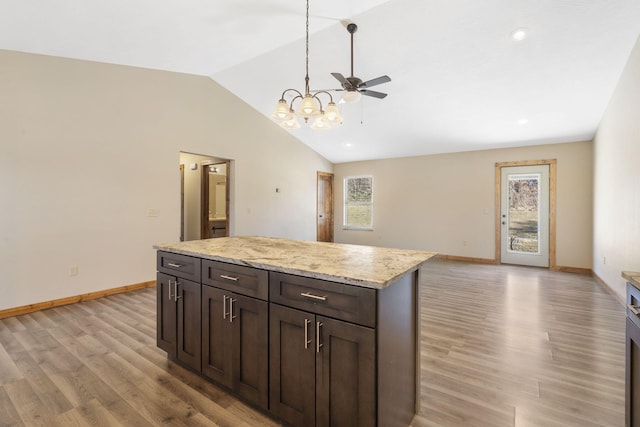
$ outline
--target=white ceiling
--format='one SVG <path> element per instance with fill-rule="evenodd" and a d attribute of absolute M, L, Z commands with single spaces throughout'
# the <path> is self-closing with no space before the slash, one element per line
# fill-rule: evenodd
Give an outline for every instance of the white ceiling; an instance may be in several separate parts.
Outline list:
<path fill-rule="evenodd" d="M 364 97 L 360 103 L 341 105 L 345 124 L 328 131 L 315 131 L 306 127 L 290 132 L 332 162 L 341 162 L 591 139 L 640 32 L 640 0 L 310 0 L 310 73 L 312 90 L 340 87 L 330 72 L 350 75 L 349 36 L 344 25 L 349 20 L 360 27 L 355 35 L 355 75 L 366 81 L 387 73 L 393 81 L 373 88 L 390 95 L 384 100 Z M 209 76 L 268 117 L 285 88 L 304 89 L 305 57 L 305 0 L 275 0 L 0 0 L 0 49 L 5 49 Z M 522 26 L 530 33 L 524 41 L 516 42 L 509 35 Z"/>

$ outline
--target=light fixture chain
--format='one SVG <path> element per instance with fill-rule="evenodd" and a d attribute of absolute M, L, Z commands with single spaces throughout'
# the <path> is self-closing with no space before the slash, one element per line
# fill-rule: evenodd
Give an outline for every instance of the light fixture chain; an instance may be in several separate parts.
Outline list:
<path fill-rule="evenodd" d="M 306 69 L 305 82 L 305 95 L 308 95 L 310 91 L 309 88 L 309 0 L 307 0 L 306 3 L 306 66 L 305 71 Z"/>
<path fill-rule="evenodd" d="M 331 94 L 326 90 L 310 92 L 309 63 L 309 24 L 310 10 L 309 5 L 310 1 L 306 0 L 305 54 L 305 90 L 304 95 L 297 90 L 290 88 L 284 90 L 271 117 L 282 125 L 280 126 L 290 129 L 295 129 L 301 127 L 295 116 L 303 118 L 306 124 L 311 118 L 315 119 L 311 127 L 313 129 L 326 129 L 330 128 L 332 124 L 342 123 L 342 118 Z M 319 96 L 328 96 L 329 100 L 326 109 L 323 108 L 323 104 Z M 284 99 L 288 92 L 292 92 L 294 96 L 289 103 Z M 294 104 L 297 100 L 300 103 L 298 111 L 294 111 Z"/>

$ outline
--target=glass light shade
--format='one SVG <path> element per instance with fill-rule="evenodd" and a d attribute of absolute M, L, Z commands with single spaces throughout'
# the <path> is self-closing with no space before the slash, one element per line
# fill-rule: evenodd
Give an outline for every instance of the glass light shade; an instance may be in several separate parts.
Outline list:
<path fill-rule="evenodd" d="M 331 124 L 324 119 L 324 117 L 317 117 L 311 126 L 312 129 L 319 130 L 326 130 L 331 128 Z"/>
<path fill-rule="evenodd" d="M 324 120 L 332 124 L 337 123 L 342 123 L 342 117 L 340 114 L 339 110 L 334 102 L 329 102 L 324 112 Z"/>
<path fill-rule="evenodd" d="M 296 129 L 300 128 L 300 124 L 297 118 L 292 113 L 291 118 L 290 118 L 280 123 L 280 126 L 286 129 Z"/>
<path fill-rule="evenodd" d="M 313 117 L 320 115 L 321 113 L 319 106 L 319 102 L 314 97 L 307 93 L 304 97 L 301 103 L 297 112 L 298 115 L 307 119 Z"/>
<path fill-rule="evenodd" d="M 284 99 L 280 99 L 277 104 L 271 117 L 275 120 L 279 122 L 284 122 L 282 121 L 290 120 L 293 116 L 292 112 L 291 112 L 289 107 Z"/>
<path fill-rule="evenodd" d="M 356 90 L 351 90 L 353 91 L 348 91 L 342 96 L 341 100 L 346 103 L 351 103 L 356 102 L 360 100 L 361 96 L 360 92 Z"/>

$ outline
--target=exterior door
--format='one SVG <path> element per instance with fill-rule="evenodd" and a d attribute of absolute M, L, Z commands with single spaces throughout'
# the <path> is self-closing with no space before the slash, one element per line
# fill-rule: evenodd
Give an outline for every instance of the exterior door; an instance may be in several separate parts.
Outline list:
<path fill-rule="evenodd" d="M 500 206 L 501 262 L 505 263 L 544 267 L 549 267 L 549 170 L 549 164 L 506 167 L 501 168 L 501 201 Z"/>
<path fill-rule="evenodd" d="M 333 216 L 334 207 L 333 204 L 333 181 L 334 175 L 330 173 L 318 172 L 317 177 L 317 241 L 328 242 L 333 242 L 333 225 L 334 227 Z"/>

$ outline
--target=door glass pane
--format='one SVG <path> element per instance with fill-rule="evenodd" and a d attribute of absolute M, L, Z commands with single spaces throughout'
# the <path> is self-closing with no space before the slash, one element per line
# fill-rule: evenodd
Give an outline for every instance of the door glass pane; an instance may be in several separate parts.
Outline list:
<path fill-rule="evenodd" d="M 508 237 L 509 252 L 534 253 L 539 253 L 539 204 L 540 174 L 536 173 L 534 174 L 510 174 L 508 178 L 509 190 L 509 201 L 508 224 L 509 226 Z"/>

